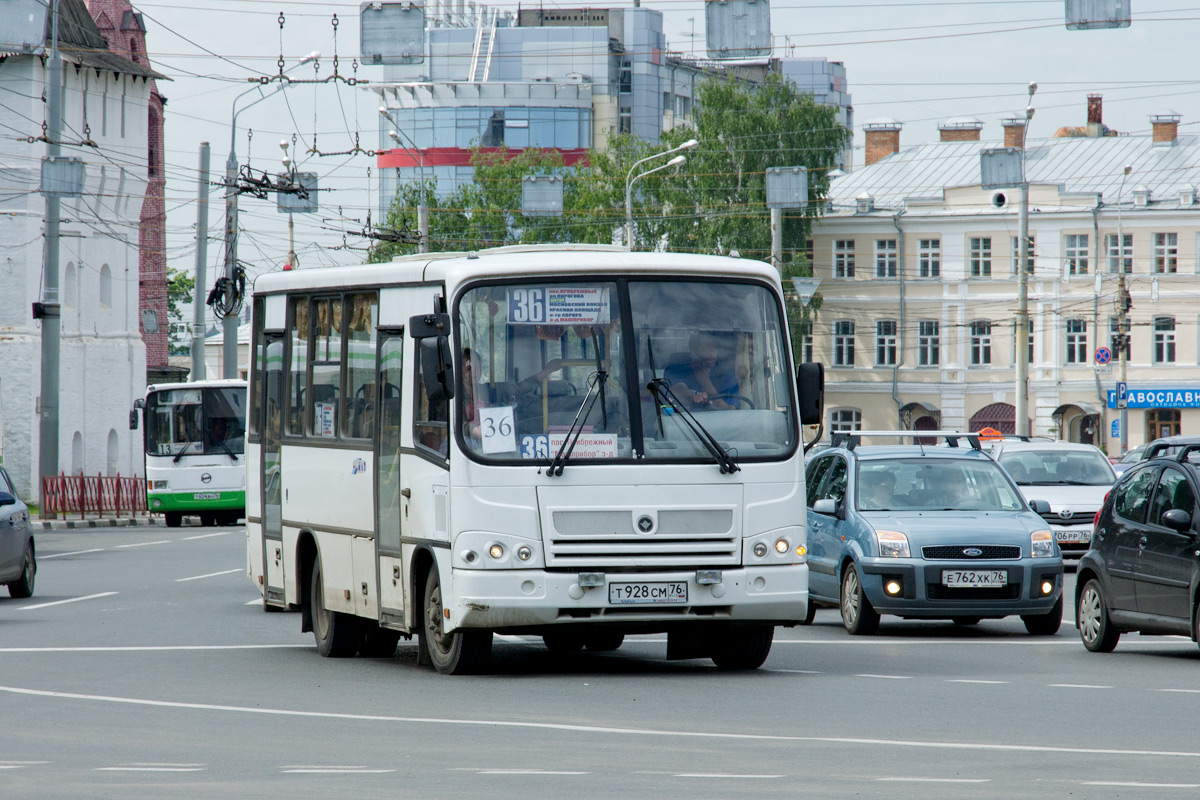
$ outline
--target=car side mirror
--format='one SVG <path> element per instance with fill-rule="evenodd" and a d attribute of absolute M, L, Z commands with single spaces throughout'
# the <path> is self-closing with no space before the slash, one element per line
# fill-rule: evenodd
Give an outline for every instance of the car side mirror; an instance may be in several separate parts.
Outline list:
<path fill-rule="evenodd" d="M 831 499 L 825 498 L 816 501 L 813 506 L 813 511 L 817 513 L 829 516 L 833 516 L 837 515 L 837 511 L 838 505 L 836 501 Z"/>
<path fill-rule="evenodd" d="M 0 507 L 15 505 L 17 501 L 16 497 L 9 493 L 4 491 L 0 491 Z"/>
<path fill-rule="evenodd" d="M 1163 513 L 1161 517 L 1161 523 L 1166 527 L 1176 531 L 1182 532 L 1187 531 L 1191 528 L 1192 516 L 1189 512 L 1179 509 L 1172 509 Z"/>
<path fill-rule="evenodd" d="M 1030 508 L 1037 514 L 1044 516 L 1051 512 L 1050 504 L 1046 501 L 1042 500 L 1030 500 L 1029 503 Z"/>

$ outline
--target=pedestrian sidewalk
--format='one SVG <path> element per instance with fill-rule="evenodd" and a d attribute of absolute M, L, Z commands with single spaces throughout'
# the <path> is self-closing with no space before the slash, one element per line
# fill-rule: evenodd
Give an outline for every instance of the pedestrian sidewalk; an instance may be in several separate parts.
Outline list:
<path fill-rule="evenodd" d="M 90 518 L 80 519 L 53 519 L 45 520 L 38 517 L 31 517 L 31 525 L 35 531 L 42 530 L 86 529 L 112 527 L 134 527 L 161 526 L 165 524 L 162 516 L 154 516 L 140 515 L 138 516 Z"/>

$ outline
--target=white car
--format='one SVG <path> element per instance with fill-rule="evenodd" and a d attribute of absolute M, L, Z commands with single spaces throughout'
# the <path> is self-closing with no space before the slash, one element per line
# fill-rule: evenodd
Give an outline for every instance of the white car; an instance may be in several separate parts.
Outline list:
<path fill-rule="evenodd" d="M 1052 530 L 1065 557 L 1078 556 L 1090 546 L 1094 519 L 1117 478 L 1111 464 L 1101 451 L 1093 445 L 1047 440 L 1032 439 L 1028 441 L 1004 440 L 993 445 L 989 452 L 1008 472 L 1027 500 L 1045 500 L 1051 508 L 1043 517 Z"/>

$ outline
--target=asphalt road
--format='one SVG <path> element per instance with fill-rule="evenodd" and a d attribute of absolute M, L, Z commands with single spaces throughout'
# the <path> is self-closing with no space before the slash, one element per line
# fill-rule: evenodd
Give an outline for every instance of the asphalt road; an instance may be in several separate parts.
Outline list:
<path fill-rule="evenodd" d="M 1195 797 L 1200 786 L 1200 743 L 1194 733 L 1200 701 L 1200 649 L 1186 639 L 1125 636 L 1113 655 L 1088 654 L 1069 623 L 1054 638 L 1029 637 L 1017 618 L 966 627 L 885 619 L 879 635 L 863 639 L 846 636 L 835 610 L 820 610 L 812 627 L 781 630 L 766 667 L 754 673 L 719 674 L 708 661 L 666 662 L 664 637 L 636 637 L 615 653 L 554 658 L 535 640 L 498 638 L 492 674 L 453 679 L 416 666 L 416 646 L 403 641 L 394 659 L 321 659 L 295 613 L 266 614 L 244 572 L 244 535 L 241 528 L 118 528 L 38 533 L 41 561 L 36 596 L 24 601 L 0 597 L 0 796 L 6 800 L 81 798 L 478 798 L 1037 797 Z"/>

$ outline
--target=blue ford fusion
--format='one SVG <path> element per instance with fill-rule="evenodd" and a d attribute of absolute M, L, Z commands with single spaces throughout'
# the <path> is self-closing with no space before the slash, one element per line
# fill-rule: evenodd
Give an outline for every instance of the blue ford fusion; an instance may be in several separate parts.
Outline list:
<path fill-rule="evenodd" d="M 974 624 L 983 619 L 1020 615 L 1029 634 L 1052 635 L 1060 628 L 1062 614 L 1062 557 L 1052 532 L 1035 510 L 1046 505 L 1037 499 L 1027 503 L 1003 469 L 979 450 L 977 437 L 933 432 L 920 434 L 945 439 L 954 446 L 912 445 L 857 446 L 862 437 L 889 435 L 861 432 L 849 436 L 834 434 L 834 445 L 811 460 L 806 471 L 810 584 L 810 611 L 818 605 L 840 608 L 845 627 L 850 634 L 874 634 L 884 613 L 906 618 L 949 619 L 958 624 Z"/>

